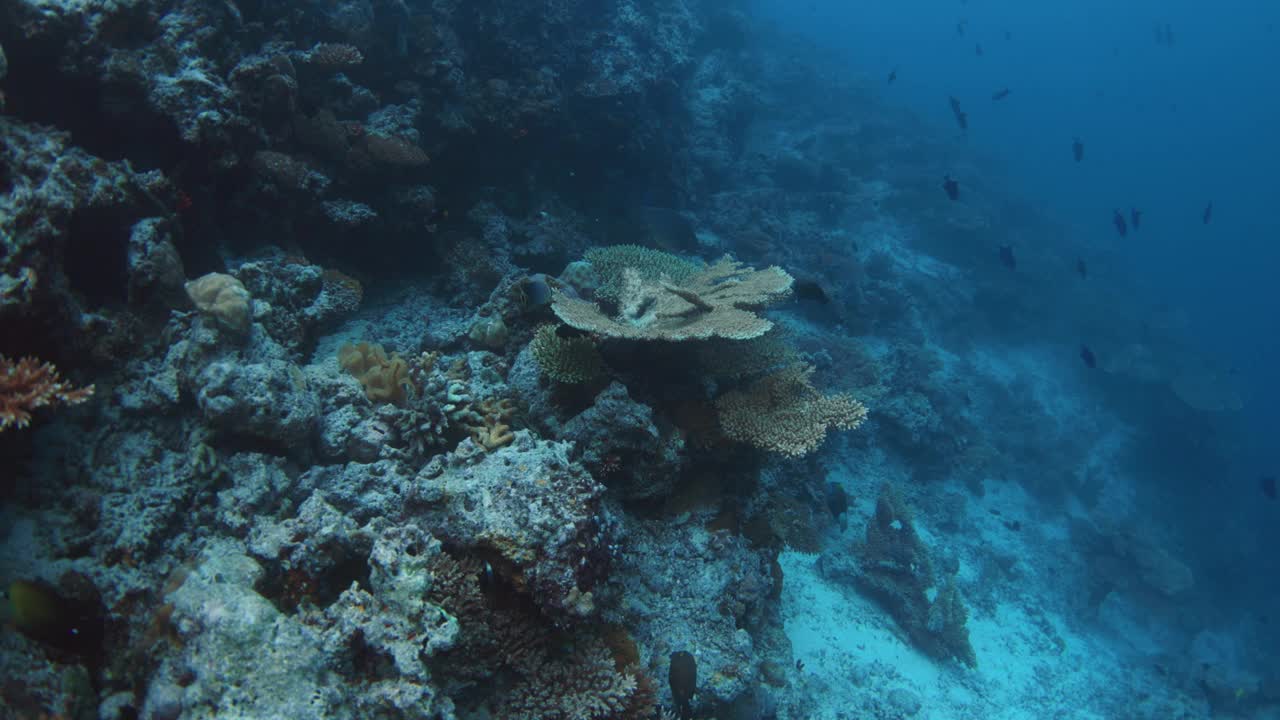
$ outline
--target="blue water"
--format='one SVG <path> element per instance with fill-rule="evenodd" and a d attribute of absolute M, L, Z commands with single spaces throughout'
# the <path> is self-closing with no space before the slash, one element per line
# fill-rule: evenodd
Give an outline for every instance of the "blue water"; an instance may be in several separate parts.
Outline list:
<path fill-rule="evenodd" d="M 1009 189 L 1067 228 L 1068 243 L 1107 248 L 1112 265 L 1105 281 L 1132 304 L 1117 315 L 1141 307 L 1166 307 L 1186 316 L 1179 339 L 1231 374 L 1244 392 L 1245 408 L 1237 420 L 1215 419 L 1202 428 L 1149 428 L 1172 457 L 1180 454 L 1188 434 L 1207 433 L 1231 448 L 1208 463 L 1171 463 L 1151 455 L 1148 466 L 1131 468 L 1140 483 L 1164 487 L 1153 513 L 1172 518 L 1177 541 L 1200 559 L 1202 572 L 1223 616 L 1278 622 L 1280 507 L 1259 492 L 1259 478 L 1280 468 L 1280 291 L 1276 287 L 1280 263 L 1280 111 L 1280 4 L 1265 2 L 1049 2 L 904 0 L 878 3 L 759 1 L 756 11 L 840 58 L 849 73 L 877 84 L 884 103 L 908 109 L 970 149 L 997 160 Z M 1142 209 L 1142 229 L 1119 238 L 1111 224 L 1112 210 Z M 967 133 L 958 131 L 947 97 L 957 97 L 970 118 Z M 1085 160 L 1077 165 L 1071 157 L 1073 136 L 1085 143 Z M 1157 27 L 1172 30 L 1173 43 L 1158 42 Z M 1194 613 L 1184 621 L 1193 628 L 1210 620 Z M 1205 225 L 1201 212 L 1213 202 L 1213 219 Z M 990 96 L 1004 87 L 1011 93 L 996 103 Z"/>
<path fill-rule="evenodd" d="M 1109 241 L 1123 250 L 1132 276 L 1148 282 L 1157 297 L 1188 312 L 1200 341 L 1245 376 L 1256 401 L 1249 404 L 1256 421 L 1276 428 L 1277 417 L 1266 410 L 1280 406 L 1280 377 L 1273 371 L 1280 356 L 1280 293 L 1275 286 L 1280 264 L 1280 135 L 1280 97 L 1273 68 L 1280 67 L 1280 5 L 1263 2 L 1234 2 L 1228 7 L 1186 1 L 1113 3 L 1094 0 L 1066 3 L 904 1 L 891 3 L 849 3 L 832 0 L 797 3 L 764 0 L 757 11 L 847 59 L 849 72 L 885 78 L 896 67 L 898 80 L 884 86 L 884 97 L 946 128 L 954 127 L 947 96 L 960 98 L 971 122 L 965 141 L 1004 160 L 1021 193 L 1083 237 Z M 1112 208 L 1143 208 L 1143 231 L 1121 241 L 1110 226 Z M 1086 161 L 1076 166 L 1070 158 L 1073 136 L 1085 142 Z M 1154 28 L 1167 23 L 1173 33 L 1173 46 L 1157 43 Z M 1210 200 L 1215 205 L 1212 223 L 1203 226 L 1200 214 Z M 993 103 L 990 95 L 1005 87 L 1009 97 Z"/>

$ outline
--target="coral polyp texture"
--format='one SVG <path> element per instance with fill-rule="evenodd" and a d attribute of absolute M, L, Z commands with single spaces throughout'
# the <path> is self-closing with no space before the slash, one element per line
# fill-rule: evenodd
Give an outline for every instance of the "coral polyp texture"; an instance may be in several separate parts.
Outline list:
<path fill-rule="evenodd" d="M 529 348 L 541 371 L 548 377 L 559 382 L 578 384 L 590 381 L 602 374 L 603 362 L 595 343 L 589 337 L 563 337 L 558 334 L 556 325 L 544 324 L 536 329 Z"/>
<path fill-rule="evenodd" d="M 729 438 L 750 444 L 758 448 L 792 457 L 807 455 L 820 447 L 830 428 L 846 430 L 859 428 L 867 417 L 867 409 L 862 403 L 847 395 L 823 395 L 814 388 L 810 379 L 814 371 L 812 366 L 799 364 L 773 372 L 753 382 L 744 389 L 728 391 L 715 400 L 722 432 Z"/>

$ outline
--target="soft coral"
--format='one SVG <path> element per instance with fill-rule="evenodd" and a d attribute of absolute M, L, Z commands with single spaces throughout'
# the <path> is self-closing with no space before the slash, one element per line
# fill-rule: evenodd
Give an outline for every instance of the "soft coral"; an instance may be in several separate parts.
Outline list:
<path fill-rule="evenodd" d="M 60 377 L 58 370 L 51 364 L 32 357 L 21 358 L 15 362 L 0 354 L 0 432 L 12 426 L 23 428 L 29 424 L 32 410 L 42 407 L 60 404 L 74 405 L 83 402 L 92 396 L 94 389 L 92 385 L 82 388 L 74 388 Z"/>

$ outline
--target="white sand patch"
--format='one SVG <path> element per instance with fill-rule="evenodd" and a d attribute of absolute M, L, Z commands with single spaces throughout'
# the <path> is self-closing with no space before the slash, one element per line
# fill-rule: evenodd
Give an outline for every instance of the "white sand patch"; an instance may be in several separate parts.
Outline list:
<path fill-rule="evenodd" d="M 1056 619 L 1032 613 L 1012 604 L 1001 604 L 994 617 L 975 616 L 969 620 L 971 637 L 980 665 L 972 670 L 924 656 L 904 641 L 891 618 L 875 604 L 848 589 L 835 586 L 819 576 L 814 555 L 786 551 L 780 559 L 786 578 L 783 597 L 783 617 L 795 657 L 803 663 L 804 682 L 823 695 L 820 707 L 814 708 L 813 720 L 855 718 L 869 712 L 884 713 L 891 692 L 904 689 L 918 698 L 922 708 L 915 716 L 935 720 L 1041 720 L 1057 716 L 1083 720 L 1103 720 L 1108 716 L 1090 702 L 1096 691 L 1122 670 L 1104 648 L 1068 633 Z"/>

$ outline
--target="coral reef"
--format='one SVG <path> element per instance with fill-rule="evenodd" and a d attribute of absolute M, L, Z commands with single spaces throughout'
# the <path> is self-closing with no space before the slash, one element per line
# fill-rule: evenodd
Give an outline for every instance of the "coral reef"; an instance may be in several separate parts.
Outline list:
<path fill-rule="evenodd" d="M 7 0 L 0 12 L 0 453 L 11 471 L 0 489 L 0 579 L 16 632 L 0 633 L 0 705 L 18 717 L 183 718 L 813 718 L 819 699 L 852 692 L 845 716 L 990 715 L 1015 684 L 978 671 L 914 685 L 897 664 L 903 642 L 968 665 L 1030 637 L 1051 650 L 1013 704 L 1046 718 L 1063 714 L 1042 687 L 1076 676 L 1051 672 L 1095 648 L 1078 628 L 1150 610 L 1179 622 L 1214 599 L 1210 554 L 1146 515 L 1168 512 L 1140 482 L 1129 441 L 1213 474 L 1239 470 L 1223 425 L 1243 404 L 1235 381 L 1128 314 L 1120 297 L 1099 298 L 1111 336 L 1145 344 L 1107 354 L 1086 387 L 1047 360 L 1080 297 L 1032 274 L 1075 260 L 1019 245 L 1019 273 L 994 270 L 977 248 L 1056 232 L 963 171 L 964 203 L 937 196 L 938 161 L 979 163 L 916 120 L 880 107 L 874 88 L 782 38 L 740 3 L 714 0 L 212 3 L 193 0 Z M 1123 692 L 1152 700 L 1152 718 L 1192 697 L 1247 712 L 1275 703 L 1275 681 L 1233 668 L 1207 629 L 1192 648 L 1216 669 L 1176 668 L 1164 680 L 1140 668 L 1089 708 L 1099 717 L 1134 717 Z M 797 620 L 836 595 L 835 584 L 879 601 L 848 627 L 900 630 L 851 671 L 838 654 L 870 655 L 827 619 L 818 633 L 792 633 Z M 868 511 L 880 487 L 864 540 L 849 546 L 848 520 Z M 1206 528 L 1226 548 L 1255 541 L 1219 524 Z M 1161 443 L 1175 414 L 1194 443 Z M 1033 632 L 1000 634 L 1000 623 L 1021 612 Z M 1077 581 L 1031 585 L 1042 566 Z M 813 642 L 841 637 L 831 653 L 809 653 Z M 1142 384 L 1160 389 L 1160 401 L 1142 402 Z M 916 517 L 888 484 L 911 494 Z"/>
<path fill-rule="evenodd" d="M 586 617 L 594 612 L 591 592 L 595 573 L 607 558 L 609 524 L 599 503 L 603 489 L 581 466 L 569 459 L 569 445 L 536 440 L 526 432 L 517 432 L 514 443 L 487 453 L 468 439 L 445 461 L 438 457 L 422 471 L 431 486 L 418 492 L 417 500 L 442 541 L 463 547 L 485 549 L 504 564 L 503 573 L 520 591 L 528 593 L 544 611 Z"/>
<path fill-rule="evenodd" d="M 243 334 L 249 330 L 252 299 L 245 287 L 237 278 L 223 273 L 210 273 L 185 284 L 185 288 L 189 297 L 198 310 L 214 318 L 218 325 L 234 333 Z"/>
<path fill-rule="evenodd" d="M 744 340 L 762 336 L 773 327 L 774 323 L 750 311 L 782 300 L 790 294 L 793 278 L 776 265 L 759 271 L 726 257 L 678 282 L 664 279 L 646 280 L 641 271 L 631 267 L 623 269 L 616 316 L 607 315 L 599 305 L 560 293 L 553 300 L 552 309 L 563 322 L 577 329 L 613 338 L 677 341 L 712 338 Z"/>
<path fill-rule="evenodd" d="M 895 620 L 916 646 L 930 655 L 941 658 L 953 658 L 968 666 L 977 666 L 977 657 L 970 643 L 966 625 L 968 614 L 954 581 L 938 569 L 932 553 L 927 549 L 914 528 L 911 515 L 897 491 L 891 485 L 884 485 L 877 499 L 874 514 L 868 523 L 864 541 L 856 546 L 851 555 L 838 554 L 822 555 L 822 572 L 832 579 L 853 584 L 875 598 Z"/>
<path fill-rule="evenodd" d="M 769 374 L 755 381 L 745 389 L 729 391 L 716 399 L 716 406 L 722 430 L 727 437 L 766 450 L 793 457 L 803 456 L 817 449 L 825 438 L 829 427 L 856 429 L 866 420 L 867 410 L 860 402 L 846 395 L 823 396 L 815 390 L 809 380 L 815 368 L 807 365 L 794 365 Z"/>
<path fill-rule="evenodd" d="M 403 404 L 409 395 L 409 366 L 403 358 L 394 353 L 389 357 L 380 345 L 363 342 L 353 345 L 343 345 L 338 351 L 338 363 L 343 370 L 352 375 L 360 382 L 369 400 L 376 403 L 387 402 L 394 404 Z"/>
<path fill-rule="evenodd" d="M 595 344 L 587 336 L 563 337 L 558 334 L 557 326 L 550 324 L 545 324 L 538 327 L 529 345 L 529 351 L 543 374 L 558 382 L 574 384 L 586 383 L 600 376 L 604 364 Z"/>
<path fill-rule="evenodd" d="M 0 432 L 12 427 L 24 428 L 29 425 L 33 411 L 45 407 L 80 404 L 93 396 L 94 386 L 75 388 L 62 379 L 54 365 L 29 357 L 14 361 L 0 354 Z"/>

